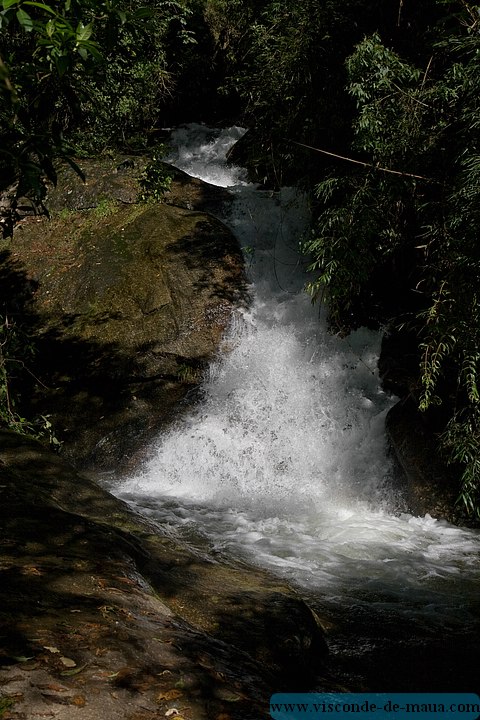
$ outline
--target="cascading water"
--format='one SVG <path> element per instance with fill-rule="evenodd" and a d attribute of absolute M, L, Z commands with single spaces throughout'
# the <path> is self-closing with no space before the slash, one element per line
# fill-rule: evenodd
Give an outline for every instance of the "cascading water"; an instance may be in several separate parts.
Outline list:
<path fill-rule="evenodd" d="M 393 689 L 430 690 L 434 686 L 415 686 L 411 657 L 425 658 L 424 647 L 436 654 L 440 634 L 454 666 L 463 651 L 469 664 L 476 659 L 473 640 L 479 633 L 480 534 L 430 517 L 411 517 L 394 487 L 393 470 L 385 442 L 384 417 L 394 401 L 380 389 L 376 367 L 381 336 L 363 328 L 342 339 L 328 335 L 323 319 L 302 290 L 306 278 L 298 243 L 308 226 L 308 208 L 303 197 L 290 188 L 275 192 L 257 189 L 248 183 L 241 169 L 225 165 L 225 153 L 243 132 L 239 127 L 217 132 L 195 124 L 173 132 L 171 162 L 194 176 L 231 189 L 235 199 L 224 218 L 244 246 L 252 286 L 253 304 L 234 318 L 223 355 L 212 365 L 203 385 L 202 402 L 159 439 L 141 473 L 122 482 L 115 492 L 192 542 L 207 544 L 211 551 L 267 567 L 289 580 L 338 629 L 330 631 L 330 645 L 339 657 L 355 656 L 352 666 L 376 690 L 380 690 L 379 667 L 384 661 L 384 647 L 404 658 L 404 676 Z M 383 684 L 394 682 L 395 672 Z M 453 690 L 478 688 L 454 686 Z"/>

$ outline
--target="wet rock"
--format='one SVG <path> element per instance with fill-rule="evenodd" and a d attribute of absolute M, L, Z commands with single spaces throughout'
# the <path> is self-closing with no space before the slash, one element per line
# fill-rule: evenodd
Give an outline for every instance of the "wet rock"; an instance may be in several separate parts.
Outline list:
<path fill-rule="evenodd" d="M 315 616 L 293 591 L 264 572 L 225 565 L 174 540 L 89 479 L 77 474 L 69 465 L 37 444 L 10 432 L 0 431 L 0 679 L 3 696 L 12 700 L 11 718 L 54 716 L 61 720 L 101 718 L 107 720 L 163 717 L 174 708 L 182 718 L 193 720 L 227 717 L 236 720 L 255 720 L 266 716 L 270 694 L 279 688 L 308 690 L 318 680 L 327 648 Z"/>
<path fill-rule="evenodd" d="M 116 201 L 127 204 L 136 204 L 143 191 L 142 178 L 151 160 L 148 156 L 133 156 L 116 154 L 108 158 L 77 160 L 78 167 L 83 177 L 66 163 L 60 165 L 57 170 L 58 178 L 56 186 L 50 184 L 45 204 L 52 214 L 68 211 L 78 211 L 97 207 L 106 201 Z M 232 200 L 232 195 L 226 189 L 215 186 L 193 177 L 167 163 L 156 161 L 156 166 L 162 168 L 165 176 L 168 180 L 161 202 L 191 210 L 199 210 L 214 214 L 220 211 Z"/>
<path fill-rule="evenodd" d="M 232 196 L 228 190 L 205 182 L 196 178 L 192 178 L 187 173 L 171 167 L 168 171 L 172 178 L 171 188 L 164 194 L 164 202 L 170 204 L 192 210 L 200 210 L 214 214 L 221 214 L 232 201 Z"/>
<path fill-rule="evenodd" d="M 459 490 L 458 480 L 454 472 L 449 469 L 439 456 L 436 438 L 410 398 L 397 403 L 389 412 L 386 419 L 386 429 L 388 438 L 400 467 L 404 473 L 406 498 L 410 511 L 417 515 L 429 514 L 436 517 L 463 524 L 468 523 L 467 519 L 455 505 Z"/>
<path fill-rule="evenodd" d="M 112 200 L 128 204 L 136 203 L 141 189 L 139 179 L 150 160 L 145 156 L 134 157 L 117 154 L 111 157 L 103 157 L 96 159 L 85 159 L 77 160 L 76 164 L 78 171 L 66 163 L 60 164 L 57 169 L 57 182 L 55 186 L 49 185 L 45 203 L 50 213 L 54 214 L 62 212 L 83 210 L 96 207 L 103 202 Z"/>

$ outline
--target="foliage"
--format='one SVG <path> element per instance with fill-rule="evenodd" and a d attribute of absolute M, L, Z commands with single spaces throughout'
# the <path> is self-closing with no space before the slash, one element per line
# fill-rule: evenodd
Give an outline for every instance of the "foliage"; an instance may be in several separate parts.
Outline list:
<path fill-rule="evenodd" d="M 214 1 L 207 3 L 206 14 L 215 38 L 217 52 L 223 56 L 227 77 L 223 87 L 224 92 L 239 95 L 245 110 L 248 124 L 255 127 L 247 160 L 251 174 L 259 180 L 267 180 L 282 184 L 288 169 L 292 170 L 299 153 L 285 138 L 311 140 L 324 120 L 325 106 L 322 97 L 327 85 L 333 94 L 340 63 L 334 71 L 329 32 L 323 21 L 328 13 L 320 0 L 307 0 L 302 3 L 292 3 L 285 0 L 265 0 L 261 3 Z M 328 110 L 333 108 L 333 96 Z"/>
<path fill-rule="evenodd" d="M 388 319 L 389 298 L 406 279 L 399 271 L 405 263 L 405 254 L 400 229 L 409 204 L 406 189 L 401 181 L 388 181 L 372 172 L 362 174 L 354 173 L 349 176 L 330 176 L 316 186 L 316 193 L 320 207 L 314 231 L 304 244 L 304 250 L 311 258 L 310 270 L 316 274 L 306 287 L 314 299 L 323 298 L 327 288 L 331 324 L 339 329 L 347 329 L 356 324 L 385 323 Z M 394 282 L 384 283 L 381 279 L 387 274 L 396 276 Z"/>
<path fill-rule="evenodd" d="M 92 63 L 102 59 L 98 44 L 93 40 L 95 4 L 67 1 L 54 6 L 28 0 L 3 0 L 0 15 L 0 55 L 3 65 L 3 102 L 0 117 L 0 135 L 3 149 L 0 155 L 0 179 L 3 184 L 18 180 L 17 197 L 30 192 L 38 203 L 43 199 L 42 175 L 56 181 L 52 161 L 53 155 L 63 149 L 62 134 L 68 122 L 65 114 L 73 114 L 79 93 L 72 79 L 75 71 L 80 65 L 85 73 Z M 97 10 L 104 23 L 111 16 L 107 4 L 103 3 Z"/>
<path fill-rule="evenodd" d="M 2 0 L 0 14 L 0 88 L 3 98 L 0 114 L 0 187 L 5 188 L 10 183 L 18 183 L 15 192 L 17 198 L 28 193 L 39 204 L 44 198 L 43 177 L 56 181 L 53 158 L 60 155 L 69 158 L 74 148 L 79 152 L 95 152 L 112 145 L 128 144 L 130 137 L 140 132 L 144 144 L 157 119 L 159 105 L 171 90 L 171 77 L 166 65 L 166 43 L 172 24 L 176 23 L 175 37 L 178 44 L 192 41 L 191 33 L 186 27 L 189 10 L 184 4 L 175 0 L 157 0 L 144 8 L 138 0 L 67 0 L 57 3 L 28 0 Z"/>
<path fill-rule="evenodd" d="M 175 0 L 155 0 L 146 7 L 138 0 L 63 0 L 59 2 L 28 0 L 0 0 L 0 192 L 5 192 L 12 202 L 10 215 L 3 218 L 4 234 L 11 234 L 15 221 L 16 204 L 21 197 L 28 196 L 41 206 L 45 195 L 45 178 L 56 183 L 54 159 L 63 156 L 81 176 L 81 170 L 71 158 L 74 150 L 80 154 L 95 152 L 110 146 L 132 146 L 132 139 L 137 133 L 141 146 L 150 141 L 150 132 L 157 122 L 160 103 L 169 95 L 172 85 L 171 74 L 167 67 L 167 51 L 192 44 L 193 36 L 187 25 L 191 12 L 186 3 Z M 48 436 L 51 442 L 56 443 L 48 417 L 25 419 L 18 410 L 22 387 L 19 378 L 27 372 L 34 348 L 31 339 L 7 315 L 2 315 L 0 339 L 0 422 L 16 430 L 36 436 Z M 158 172 L 154 188 L 151 174 L 149 191 L 160 192 Z M 101 206 L 98 212 L 109 212 L 108 206 Z"/>
<path fill-rule="evenodd" d="M 344 60 L 364 35 L 380 26 L 403 41 L 406 27 L 398 27 L 398 8 L 390 3 L 379 3 L 374 0 L 307 0 L 295 3 L 290 0 L 243 0 L 206 0 L 205 16 L 214 37 L 216 54 L 223 58 L 226 77 L 223 91 L 240 96 L 248 125 L 253 130 L 245 140 L 248 145 L 247 162 L 251 174 L 258 180 L 278 184 L 302 180 L 310 181 L 313 174 L 321 172 L 324 166 L 320 157 L 299 149 L 291 140 L 338 150 L 351 136 L 350 121 L 353 109 L 352 102 L 345 90 L 346 76 Z M 417 34 L 429 15 L 434 0 L 426 0 L 419 9 L 415 3 L 405 21 L 412 47 L 416 44 Z"/>
<path fill-rule="evenodd" d="M 480 165 L 479 130 L 480 92 L 478 14 L 469 15 L 467 6 L 458 4 L 459 14 L 450 18 L 429 49 L 430 59 L 420 68 L 385 46 L 377 33 L 362 40 L 348 60 L 349 92 L 357 105 L 352 152 L 366 159 L 363 171 L 344 162 L 316 187 L 320 208 L 315 234 L 304 244 L 317 276 L 309 286 L 314 297 L 326 292 L 333 323 L 342 328 L 358 322 L 406 324 L 418 335 L 421 358 L 418 405 L 421 410 L 433 414 L 444 428 L 439 442 L 449 462 L 462 467 L 461 501 L 469 512 L 480 514 L 480 413 L 479 409 L 480 315 L 478 292 L 480 285 L 480 253 L 477 235 L 479 221 Z M 397 307 L 388 302 L 393 293 Z"/>
<path fill-rule="evenodd" d="M 22 434 L 38 439 L 48 441 L 53 448 L 57 447 L 61 444 L 56 437 L 51 423 L 47 416 L 40 416 L 29 420 L 18 413 L 17 407 L 18 393 L 12 388 L 25 373 L 30 373 L 28 366 L 33 360 L 35 353 L 35 347 L 32 339 L 27 336 L 21 327 L 6 315 L 0 315 L 0 424 Z"/>
<path fill-rule="evenodd" d="M 139 197 L 140 200 L 145 202 L 151 200 L 161 202 L 164 198 L 165 193 L 170 190 L 173 179 L 172 168 L 164 163 L 161 159 L 166 149 L 161 146 L 154 155 L 142 174 L 140 178 L 141 191 Z"/>
<path fill-rule="evenodd" d="M 315 234 L 305 243 L 305 251 L 313 257 L 311 269 L 318 273 L 308 288 L 315 298 L 327 287 L 332 321 L 340 326 L 351 324 L 352 308 L 358 321 L 385 321 L 389 318 L 381 316 L 382 308 L 388 309 L 388 298 L 394 290 L 401 292 L 400 283 L 416 284 L 416 237 L 409 231 L 415 224 L 418 207 L 431 185 L 428 178 L 410 177 L 418 174 L 418 158 L 422 157 L 422 171 L 430 171 L 433 136 L 421 122 L 430 108 L 426 101 L 429 90 L 422 87 L 423 79 L 420 70 L 401 60 L 397 54 L 382 45 L 378 35 L 364 39 L 348 62 L 349 90 L 359 109 L 354 126 L 353 148 L 368 159 L 362 170 L 343 161 L 316 186 L 319 210 Z M 387 284 L 380 281 L 387 273 L 389 277 Z M 396 168 L 399 172 L 394 174 L 384 171 Z"/>
<path fill-rule="evenodd" d="M 104 30 L 100 41 L 105 47 L 105 62 L 100 65 L 96 73 L 85 78 L 81 105 L 82 123 L 72 135 L 71 141 L 77 152 L 95 154 L 113 146 L 129 151 L 141 150 L 156 141 L 160 110 L 170 100 L 177 84 L 171 56 L 183 53 L 196 41 L 188 25 L 192 12 L 185 4 L 175 1 L 156 0 L 148 5 L 148 15 L 124 25 L 114 46 L 108 47 L 108 38 Z M 147 11 L 139 6 L 136 13 Z M 132 4 L 138 6 L 139 0 Z"/>

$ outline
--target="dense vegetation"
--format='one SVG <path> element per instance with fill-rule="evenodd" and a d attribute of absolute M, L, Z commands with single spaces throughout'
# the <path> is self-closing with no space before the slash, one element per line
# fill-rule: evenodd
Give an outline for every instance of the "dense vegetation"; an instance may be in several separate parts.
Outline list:
<path fill-rule="evenodd" d="M 309 286 L 313 298 L 328 297 L 332 329 L 343 332 L 361 323 L 384 327 L 407 342 L 410 356 L 405 374 L 415 378 L 405 388 L 437 434 L 441 451 L 462 477 L 460 499 L 469 513 L 480 514 L 479 309 L 480 252 L 477 240 L 480 182 L 480 7 L 461 0 L 399 0 L 398 4 L 371 0 L 156 0 L 144 8 L 139 0 L 64 0 L 58 3 L 2 0 L 0 15 L 0 85 L 4 100 L 0 112 L 0 186 L 11 187 L 14 199 L 29 193 L 41 202 L 44 177 L 56 178 L 52 160 L 57 155 L 78 156 L 120 146 L 131 151 L 154 147 L 165 124 L 178 121 L 240 119 L 251 128 L 239 150 L 253 177 L 272 185 L 297 181 L 312 193 L 316 227 L 304 243 L 314 277 Z M 5 351 L 0 357 L 0 368 L 6 377 Z M 4 314 L 3 334 L 9 337 Z"/>
<path fill-rule="evenodd" d="M 480 477 L 480 423 L 478 378 L 480 354 L 480 319 L 478 291 L 480 286 L 480 258 L 478 242 L 478 200 L 480 189 L 479 122 L 480 108 L 478 12 L 466 9 L 447 32 L 441 27 L 436 37 L 432 33 L 431 54 L 427 64 L 419 65 L 406 60 L 384 44 L 378 34 L 364 39 L 347 60 L 348 90 L 356 102 L 353 149 L 371 164 L 362 170 L 344 172 L 333 169 L 317 186 L 317 195 L 322 201 L 315 236 L 305 244 L 318 276 L 310 288 L 315 295 L 327 288 L 333 320 L 341 325 L 351 314 L 409 330 L 417 337 L 419 360 L 419 386 L 410 388 L 421 411 L 428 412 L 440 433 L 439 445 L 448 462 L 462 466 L 461 499 L 469 510 L 478 512 Z M 395 169 L 398 175 L 381 169 Z M 393 293 L 397 306 L 391 306 Z"/>

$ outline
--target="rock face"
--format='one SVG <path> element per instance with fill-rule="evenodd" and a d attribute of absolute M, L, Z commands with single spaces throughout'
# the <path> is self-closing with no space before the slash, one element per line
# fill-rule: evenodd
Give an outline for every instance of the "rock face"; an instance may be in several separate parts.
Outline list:
<path fill-rule="evenodd" d="M 228 194 L 171 169 L 175 179 L 168 196 L 183 208 L 165 203 L 133 203 L 138 194 L 137 166 L 119 158 L 103 164 L 92 162 L 86 168 L 86 185 L 71 170 L 62 172 L 62 193 L 52 192 L 49 200 L 53 218 L 28 218 L 19 225 L 12 240 L 4 246 L 2 269 L 4 293 L 23 300 L 12 312 L 36 339 L 36 356 L 31 371 L 41 383 L 22 388 L 25 409 L 49 417 L 66 455 L 80 468 L 110 470 L 128 466 L 137 452 L 164 422 L 168 421 L 180 400 L 196 386 L 207 363 L 216 352 L 233 310 L 247 300 L 241 253 L 233 236 L 219 220 L 194 208 L 217 208 L 228 199 Z"/>
<path fill-rule="evenodd" d="M 170 715 L 187 720 L 257 720 L 268 715 L 269 695 L 280 688 L 308 691 L 313 683 L 327 690 L 335 684 L 321 673 L 326 651 L 325 639 L 312 612 L 292 591 L 262 572 L 222 565 L 206 555 L 198 554 L 139 517 L 123 504 L 38 444 L 10 432 L 0 431 L 0 682 L 2 701 L 12 703 L 5 718 L 17 719 L 54 716 L 60 720 L 149 720 Z"/>
<path fill-rule="evenodd" d="M 420 360 L 418 353 L 418 338 L 406 332 L 393 332 L 384 338 L 379 363 L 379 369 L 384 389 L 398 396 L 401 400 L 387 413 L 386 424 L 387 436 L 402 475 L 402 487 L 409 511 L 421 516 L 429 514 L 437 518 L 443 518 L 460 525 L 476 525 L 475 521 L 470 518 L 456 502 L 460 490 L 459 473 L 454 468 L 448 467 L 439 454 L 437 438 L 444 425 L 433 414 L 418 412 L 418 371 Z"/>
<path fill-rule="evenodd" d="M 412 400 L 406 399 L 396 404 L 389 412 L 386 419 L 386 428 L 388 437 L 396 458 L 406 478 L 405 486 L 406 498 L 410 511 L 417 515 L 429 514 L 437 518 L 442 518 L 461 524 L 468 524 L 468 520 L 455 505 L 459 490 L 457 479 L 439 457 L 433 434 L 416 409 Z"/>

